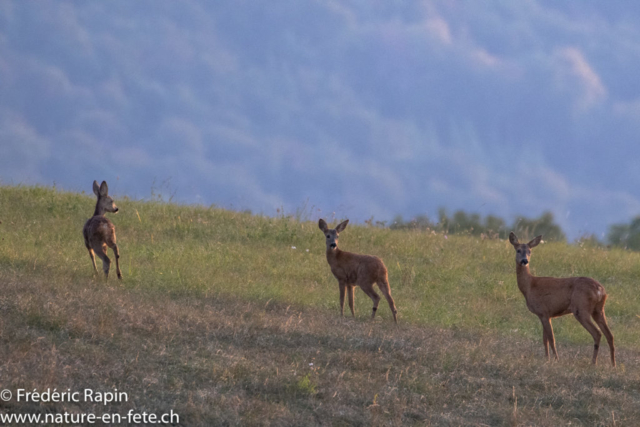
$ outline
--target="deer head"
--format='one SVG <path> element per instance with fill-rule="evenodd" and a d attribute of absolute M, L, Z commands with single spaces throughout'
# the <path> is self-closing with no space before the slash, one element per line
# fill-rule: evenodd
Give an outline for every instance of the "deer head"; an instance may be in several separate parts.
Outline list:
<path fill-rule="evenodd" d="M 525 244 L 521 244 L 518 239 L 514 232 L 509 233 L 509 242 L 513 245 L 516 252 L 516 264 L 525 266 L 528 265 L 531 255 L 531 249 L 539 244 L 542 240 L 542 235 L 538 236 L 529 242 Z"/>
<path fill-rule="evenodd" d="M 99 187 L 98 182 L 94 180 L 93 185 L 93 191 L 97 197 L 97 201 L 96 208 L 94 215 L 101 215 L 106 212 L 110 212 L 117 213 L 119 209 L 115 204 L 113 200 L 108 194 L 108 184 L 104 180 Z"/>
<path fill-rule="evenodd" d="M 327 224 L 325 220 L 320 219 L 318 224 L 320 229 L 325 234 L 326 240 L 326 246 L 328 251 L 337 249 L 339 233 L 343 231 L 346 227 L 349 221 L 348 219 L 339 224 L 335 229 L 329 229 Z"/>

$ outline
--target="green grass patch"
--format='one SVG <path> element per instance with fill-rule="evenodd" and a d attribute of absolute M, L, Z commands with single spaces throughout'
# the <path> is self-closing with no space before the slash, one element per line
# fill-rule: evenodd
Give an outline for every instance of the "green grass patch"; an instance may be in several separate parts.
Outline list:
<path fill-rule="evenodd" d="M 603 342 L 599 368 L 589 367 L 592 338 L 570 315 L 553 321 L 561 363 L 544 364 L 541 325 L 528 310 L 516 284 L 514 251 L 507 241 L 413 230 L 394 230 L 351 224 L 340 236 L 343 250 L 380 256 L 388 267 L 391 289 L 399 311 L 399 327 L 395 327 L 387 305 L 382 301 L 375 322 L 369 321 L 371 302 L 361 291 L 356 290 L 356 320 L 339 318 L 339 288 L 326 262 L 324 239 L 315 222 L 284 216 L 273 218 L 211 207 L 191 206 L 114 197 L 121 213 L 108 216 L 115 223 L 124 280 L 118 281 L 113 270 L 109 283 L 95 276 L 82 237 L 82 227 L 94 210 L 94 196 L 40 187 L 0 187 L 0 322 L 1 356 L 6 363 L 0 385 L 49 388 L 114 387 L 130 390 L 137 400 L 114 411 L 134 407 L 180 410 L 188 419 L 187 425 L 238 424 L 429 425 L 566 425 L 569 421 L 583 425 L 623 425 L 639 416 L 638 385 L 640 305 L 637 295 L 637 279 L 640 275 L 640 253 L 559 243 L 546 243 L 533 250 L 532 271 L 540 276 L 590 276 L 603 283 L 609 295 L 606 311 L 619 350 L 617 371 L 607 368 L 608 349 Z"/>
<path fill-rule="evenodd" d="M 338 288 L 324 257 L 324 241 L 315 222 L 302 222 L 290 217 L 271 218 L 230 211 L 214 207 L 184 206 L 155 201 L 145 202 L 116 197 L 121 213 L 109 216 L 116 226 L 125 288 L 176 295 L 231 296 L 264 302 L 270 301 L 338 311 Z M 506 241 L 417 231 L 390 230 L 351 224 L 341 237 L 341 248 L 354 252 L 374 254 L 382 258 L 388 267 L 392 292 L 399 310 L 400 321 L 442 327 L 454 327 L 506 333 L 515 332 L 529 338 L 537 338 L 542 334 L 537 318 L 528 311 L 516 285 L 513 249 Z M 83 244 L 81 229 L 93 210 L 94 196 L 62 192 L 42 187 L 0 187 L 0 239 L 0 267 L 59 282 L 92 280 L 91 264 Z M 640 254 L 616 249 L 610 250 L 549 242 L 535 249 L 532 260 L 533 274 L 549 276 L 590 276 L 604 284 L 610 296 L 606 308 L 610 324 L 619 344 L 633 348 L 640 347 L 637 330 L 640 319 L 640 301 L 635 297 L 640 269 Z M 557 319 L 554 325 L 559 342 L 590 343 L 591 337 L 572 318 Z M 357 318 L 367 319 L 371 301 L 361 292 L 356 293 Z M 378 314 L 387 321 L 391 318 L 387 306 L 382 304 Z"/>

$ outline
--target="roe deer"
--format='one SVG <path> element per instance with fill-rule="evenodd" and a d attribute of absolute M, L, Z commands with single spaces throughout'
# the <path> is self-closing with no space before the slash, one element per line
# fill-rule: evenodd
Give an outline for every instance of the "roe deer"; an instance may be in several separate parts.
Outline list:
<path fill-rule="evenodd" d="M 346 220 L 333 229 L 329 229 L 327 223 L 321 218 L 318 225 L 326 237 L 326 257 L 333 274 L 339 282 L 341 316 L 344 316 L 344 304 L 345 292 L 348 291 L 350 311 L 355 317 L 354 302 L 354 292 L 356 284 L 373 300 L 372 320 L 375 316 L 380 298 L 373 288 L 373 284 L 377 283 L 378 287 L 386 298 L 393 315 L 395 323 L 397 323 L 397 310 L 390 291 L 387 269 L 380 258 L 373 256 L 356 254 L 340 250 L 337 245 L 339 233 L 345 229 L 350 220 Z"/>
<path fill-rule="evenodd" d="M 94 251 L 103 262 L 103 270 L 107 279 L 108 278 L 111 261 L 107 255 L 107 247 L 109 247 L 114 251 L 116 262 L 116 270 L 118 278 L 123 279 L 119 265 L 119 251 L 116 242 L 115 228 L 109 219 L 104 216 L 104 212 L 110 212 L 117 213 L 118 209 L 113 200 L 108 194 L 108 187 L 105 180 L 99 187 L 97 181 L 93 181 L 93 191 L 97 197 L 97 201 L 93 217 L 86 221 L 83 230 L 84 242 L 90 256 L 95 272 L 98 273 L 94 255 Z"/>
<path fill-rule="evenodd" d="M 549 361 L 549 344 L 553 352 L 555 359 L 558 360 L 551 320 L 553 318 L 572 313 L 579 322 L 592 336 L 594 340 L 594 349 L 592 363 L 596 364 L 601 335 L 600 329 L 604 334 L 609 346 L 612 366 L 616 367 L 613 336 L 607 324 L 604 307 L 607 295 L 603 286 L 594 279 L 586 277 L 557 278 L 551 277 L 534 277 L 529 270 L 529 261 L 531 254 L 531 249 L 541 243 L 542 235 L 525 244 L 521 244 L 515 234 L 511 232 L 509 236 L 509 240 L 516 250 L 516 262 L 517 284 L 525 298 L 528 309 L 539 317 L 543 328 L 543 340 L 546 356 Z M 600 330 L 591 322 L 591 317 L 595 320 Z"/>

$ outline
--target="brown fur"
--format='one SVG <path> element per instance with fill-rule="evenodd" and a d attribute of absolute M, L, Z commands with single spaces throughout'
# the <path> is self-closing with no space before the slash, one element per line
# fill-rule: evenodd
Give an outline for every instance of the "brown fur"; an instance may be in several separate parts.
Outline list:
<path fill-rule="evenodd" d="M 118 209 L 112 198 L 108 196 L 108 187 L 105 180 L 99 187 L 97 181 L 93 182 L 93 190 L 97 197 L 97 201 L 94 216 L 85 223 L 83 230 L 83 234 L 85 245 L 89 253 L 95 272 L 98 272 L 95 260 L 94 252 L 103 262 L 103 270 L 107 279 L 108 278 L 111 261 L 107 255 L 107 248 L 111 248 L 115 254 L 116 264 L 116 270 L 118 278 L 123 279 L 119 265 L 119 261 L 120 255 L 116 240 L 115 228 L 109 219 L 104 216 L 104 212 L 110 212 L 117 213 Z"/>
<path fill-rule="evenodd" d="M 397 311 L 394 300 L 391 296 L 387 270 L 382 260 L 375 256 L 356 254 L 340 250 L 337 246 L 339 233 L 347 227 L 348 220 L 341 223 L 334 229 L 329 229 L 327 223 L 321 218 L 318 225 L 326 237 L 326 257 L 332 272 L 338 281 L 340 289 L 340 300 L 341 316 L 344 316 L 344 304 L 345 294 L 348 290 L 349 306 L 353 316 L 355 316 L 354 303 L 354 294 L 355 286 L 359 286 L 373 301 L 372 320 L 375 316 L 380 298 L 373 288 L 373 284 L 377 283 L 378 287 L 387 300 L 395 321 L 397 324 Z"/>
<path fill-rule="evenodd" d="M 596 364 L 601 336 L 603 332 L 610 348 L 611 363 L 615 367 L 615 353 L 613 336 L 607 324 L 604 307 L 607 295 L 603 286 L 594 279 L 586 277 L 559 278 L 547 277 L 534 277 L 529 270 L 529 261 L 531 254 L 531 249 L 540 243 L 542 236 L 538 236 L 527 244 L 521 244 L 513 232 L 509 236 L 510 242 L 516 250 L 516 263 L 517 283 L 520 290 L 524 295 L 528 309 L 539 317 L 543 327 L 543 342 L 547 359 L 550 360 L 549 351 L 549 344 L 557 361 L 558 357 L 551 322 L 552 318 L 572 313 L 579 322 L 592 336 L 594 340 L 594 349 L 592 363 Z M 591 321 L 592 317 L 601 330 Z"/>

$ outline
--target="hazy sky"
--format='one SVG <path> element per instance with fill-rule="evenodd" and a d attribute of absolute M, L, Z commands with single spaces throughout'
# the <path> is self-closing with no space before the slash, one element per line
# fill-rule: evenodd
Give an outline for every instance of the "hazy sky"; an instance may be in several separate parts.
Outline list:
<path fill-rule="evenodd" d="M 626 222 L 640 212 L 640 77 L 640 3 L 608 1 L 344 1 L 44 1 L 38 2 L 0 1 L 0 183 L 37 183 L 90 192 L 92 180 L 108 180 L 112 194 L 148 199 L 154 187 L 182 203 L 214 204 L 273 215 L 280 206 L 290 213 L 306 204 L 315 207 L 314 215 L 387 220 L 400 213 L 407 219 L 419 213 L 434 217 L 439 207 L 503 216 L 510 222 L 517 213 L 532 217 L 550 209 L 571 239 L 583 233 L 604 233 L 613 222 Z"/>

